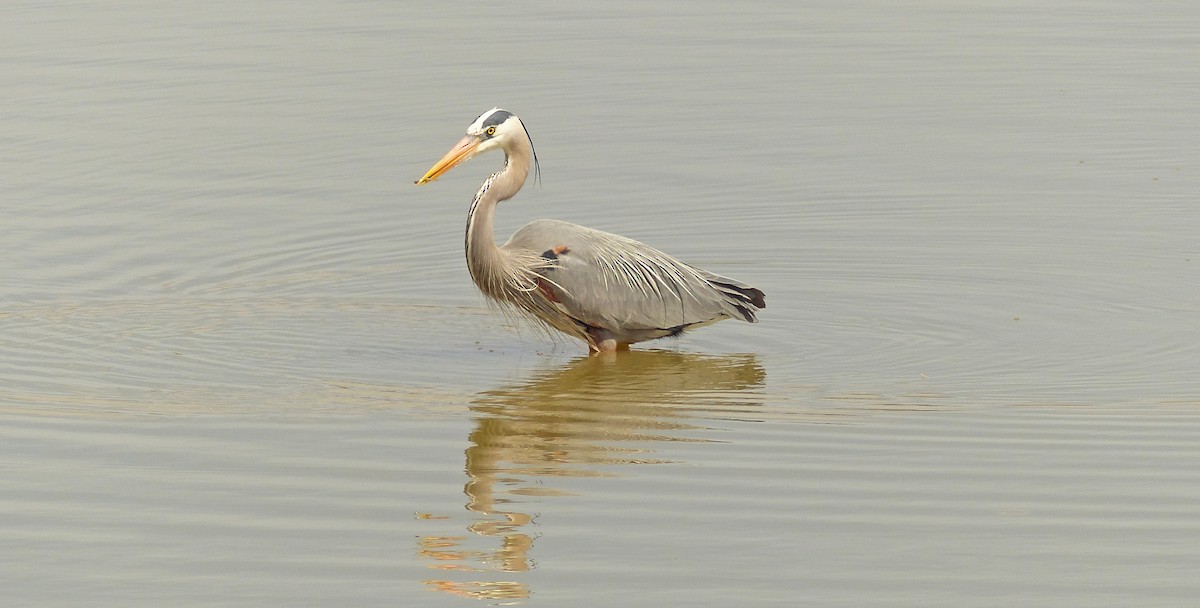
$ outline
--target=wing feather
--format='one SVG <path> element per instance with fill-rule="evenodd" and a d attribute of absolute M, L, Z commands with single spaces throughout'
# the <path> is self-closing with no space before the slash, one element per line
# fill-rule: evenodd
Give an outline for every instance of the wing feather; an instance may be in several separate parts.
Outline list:
<path fill-rule="evenodd" d="M 642 243 L 621 236 L 555 220 L 537 220 L 518 230 L 504 247 L 540 253 L 554 262 L 538 272 L 554 287 L 559 307 L 572 317 L 586 324 L 615 331 L 674 330 L 727 317 L 756 322 L 755 310 L 765 306 L 762 292 L 750 286 L 688 265 Z"/>

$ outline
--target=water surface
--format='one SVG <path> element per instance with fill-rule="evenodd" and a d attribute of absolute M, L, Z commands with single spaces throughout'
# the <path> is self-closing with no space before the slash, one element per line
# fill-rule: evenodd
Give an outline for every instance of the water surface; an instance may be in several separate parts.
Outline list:
<path fill-rule="evenodd" d="M 726 605 L 1185 606 L 1200 593 L 1200 479 L 1200 245 L 1197 9 L 1181 3 L 818 4 L 534 5 L 343 3 L 66 4 L 13 3 L 0 30 L 0 175 L 0 521 L 0 577 L 14 606 L 281 605 Z M 470 195 L 501 159 L 484 156 L 422 189 L 411 185 L 480 112 L 497 105 L 521 114 L 536 141 L 543 179 L 498 210 L 498 239 L 535 217 L 559 218 L 623 234 L 764 289 L 769 305 L 757 325 L 727 322 L 611 360 L 490 312 L 469 282 L 460 241 Z"/>

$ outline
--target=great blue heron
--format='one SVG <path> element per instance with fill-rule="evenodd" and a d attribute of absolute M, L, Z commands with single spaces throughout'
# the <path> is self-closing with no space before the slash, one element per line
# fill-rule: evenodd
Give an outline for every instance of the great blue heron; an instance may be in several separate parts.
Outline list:
<path fill-rule="evenodd" d="M 431 182 L 455 166 L 483 152 L 501 148 L 507 157 L 503 168 L 486 179 L 476 193 L 469 210 L 465 236 L 466 260 L 472 279 L 487 298 L 520 310 L 556 330 L 585 341 L 594 353 L 628 348 L 628 344 L 670 336 L 729 317 L 756 323 L 756 310 L 766 307 L 762 290 L 691 266 L 646 245 L 624 237 L 557 220 L 536 220 L 522 227 L 502 246 L 497 246 L 492 232 L 495 205 L 517 194 L 537 160 L 531 140 L 520 118 L 509 112 L 495 107 L 473 120 L 462 139 L 415 184 Z"/>

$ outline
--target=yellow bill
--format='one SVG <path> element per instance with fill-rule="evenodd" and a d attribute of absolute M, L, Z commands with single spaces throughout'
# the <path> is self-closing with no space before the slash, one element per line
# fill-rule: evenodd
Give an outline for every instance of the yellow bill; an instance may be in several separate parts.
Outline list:
<path fill-rule="evenodd" d="M 458 164 L 472 157 L 475 151 L 482 140 L 475 136 L 468 135 L 461 140 L 448 152 L 420 179 L 414 183 L 420 185 L 435 180 Z"/>

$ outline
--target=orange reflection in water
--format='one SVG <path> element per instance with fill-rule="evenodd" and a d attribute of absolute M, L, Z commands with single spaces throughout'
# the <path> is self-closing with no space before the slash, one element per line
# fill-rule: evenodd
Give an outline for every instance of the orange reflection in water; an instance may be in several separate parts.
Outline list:
<path fill-rule="evenodd" d="M 570 495 L 547 485 L 548 479 L 567 477 L 604 477 L 613 475 L 596 466 L 666 463 L 654 457 L 654 444 L 661 441 L 705 441 L 686 434 L 704 428 L 688 421 L 699 410 L 708 418 L 724 410 L 739 416 L 762 406 L 761 390 L 766 374 L 753 355 L 709 356 L 660 351 L 632 351 L 611 356 L 578 358 L 562 368 L 541 373 L 526 382 L 480 393 L 469 408 L 478 415 L 465 455 L 467 509 L 480 517 L 467 526 L 468 535 L 419 537 L 418 551 L 432 569 L 448 573 L 521 573 L 537 567 L 531 555 L 536 535 L 530 530 L 534 517 L 516 506 L 540 501 L 540 497 Z M 479 599 L 524 599 L 531 591 L 522 581 L 438 580 L 425 580 L 430 590 Z M 419 519 L 446 519 L 423 513 Z"/>

